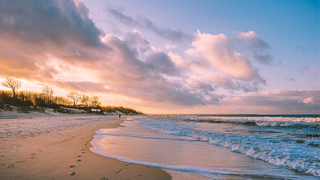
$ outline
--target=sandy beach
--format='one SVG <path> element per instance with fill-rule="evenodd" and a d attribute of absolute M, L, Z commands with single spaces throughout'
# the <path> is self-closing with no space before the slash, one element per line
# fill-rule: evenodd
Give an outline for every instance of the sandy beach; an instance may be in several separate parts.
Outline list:
<path fill-rule="evenodd" d="M 159 168 L 146 166 L 123 162 L 96 154 L 90 151 L 91 146 L 90 142 L 95 134 L 95 131 L 101 128 L 115 128 L 119 126 L 122 121 L 115 116 L 83 116 L 79 115 L 54 117 L 32 117 L 32 115 L 28 115 L 28 119 L 4 119 L 0 119 L 1 126 L 0 151 L 0 179 L 31 179 L 35 180 L 40 179 L 96 179 L 100 180 L 107 179 L 117 179 L 121 180 L 130 179 L 158 179 L 160 180 L 171 179 L 171 175 Z M 95 120 L 91 121 L 86 120 L 91 118 Z M 46 124 L 50 126 L 45 128 Z M 23 129 L 18 132 L 17 129 Z"/>

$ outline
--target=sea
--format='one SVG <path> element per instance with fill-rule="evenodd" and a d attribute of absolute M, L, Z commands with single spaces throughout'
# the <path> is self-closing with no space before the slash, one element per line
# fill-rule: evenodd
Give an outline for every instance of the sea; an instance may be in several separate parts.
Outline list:
<path fill-rule="evenodd" d="M 320 179 L 320 115 L 145 115 L 129 117 L 118 128 L 110 129 L 98 129 L 93 139 L 91 151 L 101 155 L 132 163 L 158 167 L 168 172 L 174 180 L 209 179 L 254 179 L 301 179 L 305 180 Z"/>

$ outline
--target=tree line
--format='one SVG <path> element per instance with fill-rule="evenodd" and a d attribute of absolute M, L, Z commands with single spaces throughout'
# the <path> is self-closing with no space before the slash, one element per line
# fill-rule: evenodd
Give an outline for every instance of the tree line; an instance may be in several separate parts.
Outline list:
<path fill-rule="evenodd" d="M 114 112 L 119 111 L 125 114 L 144 114 L 143 112 L 134 110 L 134 109 L 126 107 L 120 106 L 101 106 L 101 109 L 105 112 Z"/>
<path fill-rule="evenodd" d="M 21 86 L 21 81 L 13 78 L 5 78 L 7 79 L 0 84 L 3 86 L 11 89 L 11 91 L 0 90 L 0 108 L 4 108 L 4 105 L 7 104 L 15 106 L 32 106 L 49 107 L 58 109 L 61 106 L 70 107 L 74 107 L 78 106 L 99 108 L 106 112 L 112 112 L 119 111 L 128 114 L 132 113 L 133 114 L 143 114 L 143 113 L 130 108 L 126 108 L 121 106 L 102 106 L 98 96 L 89 96 L 73 91 L 68 93 L 66 97 L 60 96 L 54 96 L 54 89 L 49 86 L 43 86 L 41 93 L 29 91 L 17 91 Z"/>
<path fill-rule="evenodd" d="M 21 81 L 11 78 L 6 78 L 6 80 L 0 84 L 12 90 L 8 91 L 0 90 L 0 98 L 8 104 L 17 105 L 27 105 L 49 106 L 59 105 L 68 106 L 74 106 L 81 105 L 87 107 L 97 107 L 101 105 L 101 102 L 99 102 L 99 98 L 96 96 L 89 97 L 89 96 L 82 94 L 73 91 L 68 93 L 66 98 L 62 96 L 53 96 L 54 92 L 53 88 L 49 86 L 44 86 L 41 93 L 35 92 L 26 91 L 22 91 L 16 92 L 21 86 Z"/>

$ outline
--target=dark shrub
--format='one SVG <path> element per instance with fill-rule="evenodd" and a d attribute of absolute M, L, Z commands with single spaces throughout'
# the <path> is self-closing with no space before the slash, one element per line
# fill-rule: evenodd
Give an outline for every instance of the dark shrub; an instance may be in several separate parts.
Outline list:
<path fill-rule="evenodd" d="M 31 102 L 33 101 L 27 100 L 25 101 L 24 101 L 23 105 L 26 106 L 32 106 L 35 105 Z"/>
<path fill-rule="evenodd" d="M 54 103 L 50 104 L 47 106 L 54 109 L 59 109 L 60 107 L 60 106 Z"/>
<path fill-rule="evenodd" d="M 16 98 L 13 98 L 13 102 L 12 100 L 11 104 L 14 106 L 24 106 L 24 102 Z M 10 104 L 10 103 L 9 103 L 9 104 Z"/>
<path fill-rule="evenodd" d="M 4 109 L 5 105 L 5 103 L 1 98 L 0 100 L 0 109 Z"/>
<path fill-rule="evenodd" d="M 6 104 L 8 104 L 12 105 L 13 101 L 14 101 L 14 98 L 12 97 L 7 96 L 3 96 L 2 99 Z"/>
<path fill-rule="evenodd" d="M 37 106 L 46 107 L 47 107 L 47 105 L 43 99 L 39 98 L 38 100 L 37 98 L 36 104 Z"/>

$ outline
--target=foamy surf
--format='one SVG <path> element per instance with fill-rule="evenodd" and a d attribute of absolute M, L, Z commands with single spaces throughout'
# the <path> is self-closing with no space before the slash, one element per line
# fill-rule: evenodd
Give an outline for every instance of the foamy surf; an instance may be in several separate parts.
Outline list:
<path fill-rule="evenodd" d="M 131 163 L 143 165 L 156 167 L 164 169 L 179 171 L 187 172 L 192 173 L 196 173 L 200 175 L 208 177 L 208 178 L 219 179 L 217 175 L 221 175 L 245 177 L 253 177 L 260 178 L 264 177 L 269 176 L 269 178 L 292 178 L 294 177 L 286 176 L 275 176 L 263 174 L 262 172 L 252 171 L 247 171 L 243 170 L 241 171 L 237 169 L 216 169 L 206 168 L 195 166 L 172 165 L 161 164 L 157 163 L 152 163 L 144 161 L 141 161 L 129 158 L 118 156 L 117 156 L 104 152 L 101 151 L 101 147 L 95 146 L 97 147 L 90 148 L 91 151 L 97 154 L 116 159 L 126 162 Z"/>
<path fill-rule="evenodd" d="M 185 121 L 187 117 L 181 116 L 169 116 L 160 118 L 157 116 L 153 118 L 134 118 L 134 123 L 124 123 L 126 127 L 113 130 L 99 130 L 92 143 L 94 147 L 91 150 L 95 153 L 132 163 L 157 167 L 174 171 L 192 173 L 212 179 L 229 178 L 236 178 L 258 179 L 264 177 L 279 179 L 318 179 L 320 175 L 319 139 L 315 138 L 301 138 L 303 131 L 312 129 L 317 131 L 317 124 L 309 124 L 300 127 L 300 135 L 296 136 L 292 134 L 282 138 L 281 133 L 287 133 L 295 130 L 297 126 L 263 126 L 241 123 L 237 119 L 235 123 L 229 121 L 225 123 L 215 123 L 203 122 L 203 116 L 198 123 L 197 119 L 190 121 Z M 310 123 L 310 119 L 307 119 L 308 122 L 297 122 L 291 119 L 288 123 Z M 273 123 L 270 119 L 263 121 Z M 218 156 L 226 156 L 222 160 Z M 216 161 L 220 161 L 224 165 L 220 165 Z M 232 158 L 237 159 L 236 164 Z M 255 121 L 255 123 L 261 123 L 261 121 Z M 196 154 L 196 158 L 190 157 Z M 173 150 L 178 146 L 178 150 Z M 284 125 L 286 122 L 281 121 Z M 164 160 L 168 157 L 169 160 Z"/>

